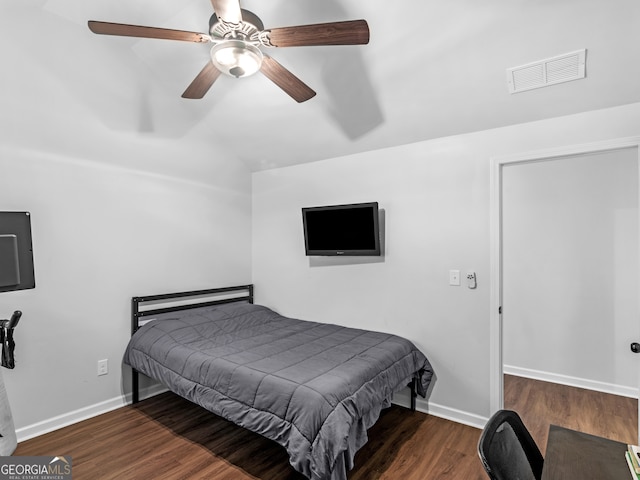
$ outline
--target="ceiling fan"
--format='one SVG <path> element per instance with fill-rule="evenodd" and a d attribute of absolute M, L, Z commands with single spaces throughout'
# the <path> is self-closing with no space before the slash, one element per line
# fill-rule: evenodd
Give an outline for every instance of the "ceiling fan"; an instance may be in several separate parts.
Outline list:
<path fill-rule="evenodd" d="M 214 12 L 209 21 L 209 34 L 180 30 L 97 21 L 88 21 L 89 30 L 97 34 L 175 40 L 199 43 L 212 43 L 211 59 L 182 94 L 182 98 L 199 99 L 206 94 L 221 73 L 238 78 L 251 75 L 259 71 L 272 81 L 297 102 L 304 102 L 317 94 L 298 78 L 274 59 L 263 53 L 259 47 L 318 46 L 325 45 L 360 45 L 369 43 L 369 29 L 366 20 L 357 20 L 275 28 L 265 30 L 262 21 L 253 13 L 240 7 L 239 0 L 211 0 Z"/>

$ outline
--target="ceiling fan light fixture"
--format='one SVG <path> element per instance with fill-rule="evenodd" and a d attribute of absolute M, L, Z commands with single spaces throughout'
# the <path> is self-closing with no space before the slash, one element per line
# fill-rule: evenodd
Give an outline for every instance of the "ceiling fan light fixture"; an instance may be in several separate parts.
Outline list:
<path fill-rule="evenodd" d="M 228 40 L 217 44 L 210 50 L 212 62 L 221 72 L 237 78 L 249 76 L 260 70 L 263 59 L 263 55 L 259 48 L 242 40 Z"/>

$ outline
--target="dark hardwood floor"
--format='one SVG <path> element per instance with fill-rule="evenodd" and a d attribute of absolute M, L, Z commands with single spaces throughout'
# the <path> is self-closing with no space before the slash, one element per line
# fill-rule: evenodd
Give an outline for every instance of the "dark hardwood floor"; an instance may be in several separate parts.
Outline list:
<path fill-rule="evenodd" d="M 549 425 L 553 424 L 627 443 L 638 444 L 638 403 L 636 399 L 519 377 L 505 375 L 504 400 L 505 409 L 517 410 L 543 454 L 546 448 Z"/>
<path fill-rule="evenodd" d="M 18 444 L 15 455 L 72 455 L 74 480 L 132 479 L 287 480 L 303 480 L 290 466 L 284 449 L 273 442 L 236 426 L 173 394 L 166 393 L 144 401 L 135 406 L 128 406 Z M 419 412 L 411 412 L 403 407 L 393 406 L 383 412 L 379 420 L 369 431 L 369 441 L 355 457 L 356 467 L 349 473 L 348 480 L 415 480 L 446 479 L 487 480 L 476 452 L 480 430 Z M 566 424 L 566 420 L 586 431 L 596 426 L 601 429 L 588 432 L 636 443 L 637 401 L 606 395 L 603 400 L 593 400 L 589 392 L 511 377 L 505 380 L 505 400 L 521 414 L 543 451 L 549 423 Z M 600 421 L 600 413 L 614 411 L 619 421 Z M 579 405 L 579 410 L 567 405 Z"/>
<path fill-rule="evenodd" d="M 289 464 L 285 450 L 275 443 L 232 424 L 173 394 L 166 393 L 141 402 L 136 407 L 128 406 L 18 444 L 15 455 L 72 455 L 74 480 L 132 479 L 287 480 L 304 480 L 303 476 L 295 472 Z M 383 411 L 379 421 L 369 430 L 369 441 L 358 453 L 355 460 L 356 465 L 349 475 L 349 480 L 368 480 L 397 479 L 416 480 L 450 478 L 473 480 L 486 479 L 475 450 L 481 430 L 396 406 Z"/>

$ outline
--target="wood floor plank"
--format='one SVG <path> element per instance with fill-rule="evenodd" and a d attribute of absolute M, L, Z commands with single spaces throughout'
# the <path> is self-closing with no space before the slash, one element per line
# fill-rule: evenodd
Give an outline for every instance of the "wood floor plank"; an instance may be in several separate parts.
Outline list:
<path fill-rule="evenodd" d="M 638 443 L 638 403 L 636 399 L 568 386 L 508 375 L 504 377 L 504 407 L 519 412 L 519 413 L 543 454 L 546 448 L 549 425 L 553 424 L 627 443 Z"/>
<path fill-rule="evenodd" d="M 304 480 L 303 476 L 290 467 L 285 449 L 271 441 L 234 425 L 171 393 L 166 393 L 132 406 L 128 406 L 18 444 L 15 455 L 72 455 L 74 479 L 127 480 L 145 479 L 270 480 Z M 429 478 L 464 478 L 470 480 L 481 480 L 485 478 L 475 450 L 481 430 L 396 406 L 383 411 L 380 419 L 369 431 L 369 441 L 356 456 L 354 469 L 349 473 L 349 480 L 388 480 L 402 478 L 406 480 L 423 480 Z"/>
<path fill-rule="evenodd" d="M 75 480 L 146 480 L 150 478 L 169 480 L 304 480 L 290 465 L 285 450 L 275 443 L 230 423 L 171 393 L 165 393 L 131 406 L 124 407 L 21 443 L 14 455 L 71 455 L 73 460 L 73 475 Z M 433 480 L 447 479 L 486 480 L 476 449 L 481 430 L 397 406 L 384 410 L 378 422 L 368 431 L 369 441 L 356 455 L 354 468 L 348 475 L 349 480 Z M 544 453 L 549 424 L 553 423 L 630 443 L 637 439 L 637 401 L 515 377 L 505 377 L 505 405 L 519 412 Z"/>

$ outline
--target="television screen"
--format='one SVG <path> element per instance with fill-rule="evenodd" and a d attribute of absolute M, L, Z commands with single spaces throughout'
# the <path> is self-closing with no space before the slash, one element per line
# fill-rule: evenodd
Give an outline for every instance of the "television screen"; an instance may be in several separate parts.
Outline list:
<path fill-rule="evenodd" d="M 33 260 L 30 216 L 29 212 L 0 212 L 0 292 L 35 288 L 35 282 Z"/>
<path fill-rule="evenodd" d="M 312 256 L 320 255 L 325 256 L 343 255 L 376 256 L 381 255 L 379 232 L 378 204 L 374 202 L 366 203 L 303 208 L 302 211 L 306 256 Z"/>

